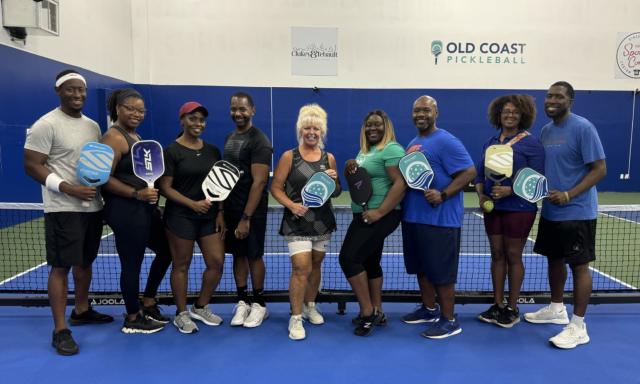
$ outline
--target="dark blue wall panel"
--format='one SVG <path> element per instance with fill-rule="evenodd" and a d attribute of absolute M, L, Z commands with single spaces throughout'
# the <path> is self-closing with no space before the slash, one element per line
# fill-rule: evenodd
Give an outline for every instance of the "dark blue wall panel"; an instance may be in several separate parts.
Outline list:
<path fill-rule="evenodd" d="M 23 173 L 23 149 L 26 131 L 38 118 L 59 105 L 59 100 L 54 90 L 55 76 L 63 70 L 69 68 L 79 70 L 87 80 L 89 87 L 84 113 L 99 123 L 104 131 L 106 120 L 105 94 L 111 89 L 126 85 L 123 81 L 105 76 L 64 63 L 48 59 L 0 44 L 0 202 L 41 202 L 41 191 L 39 185 Z"/>
<path fill-rule="evenodd" d="M 475 160 L 479 157 L 482 144 L 494 131 L 487 121 L 486 107 L 494 97 L 509 93 L 529 93 L 535 97 L 539 113 L 532 132 L 537 135 L 548 120 L 543 111 L 544 90 L 497 90 L 359 89 L 320 89 L 316 92 L 309 88 L 288 88 L 138 85 L 137 89 L 144 95 L 148 113 L 139 131 L 143 137 L 156 139 L 165 145 L 174 139 L 179 130 L 178 109 L 184 101 L 195 100 L 201 102 L 209 109 L 210 113 L 204 139 L 222 147 L 224 138 L 234 127 L 229 115 L 229 99 L 234 92 L 245 91 L 253 96 L 257 111 L 253 122 L 274 140 L 274 163 L 285 150 L 296 146 L 295 125 L 299 108 L 304 104 L 315 102 L 326 108 L 329 117 L 327 149 L 336 156 L 340 168 L 346 159 L 354 158 L 358 150 L 358 139 L 363 117 L 372 109 L 384 109 L 393 121 L 399 142 L 404 145 L 416 134 L 410 117 L 412 104 L 419 95 L 428 94 L 438 99 L 440 114 L 437 125 L 450 131 L 461 139 Z M 0 45 L 0 186 L 0 201 L 41 202 L 40 188 L 23 173 L 22 150 L 26 129 L 40 116 L 59 104 L 53 89 L 53 80 L 57 73 L 69 65 Z M 640 191 L 640 175 L 627 180 L 619 180 L 619 174 L 627 172 L 633 94 L 629 91 L 578 91 L 573 111 L 590 119 L 597 127 L 605 149 L 609 173 L 599 186 L 600 191 Z M 118 80 L 80 69 L 90 83 L 85 113 L 100 123 L 103 132 L 107 128 L 105 102 L 109 90 L 128 84 Z M 640 143 L 640 106 L 636 105 L 634 143 Z M 637 147 L 631 168 L 640 171 L 640 151 Z"/>

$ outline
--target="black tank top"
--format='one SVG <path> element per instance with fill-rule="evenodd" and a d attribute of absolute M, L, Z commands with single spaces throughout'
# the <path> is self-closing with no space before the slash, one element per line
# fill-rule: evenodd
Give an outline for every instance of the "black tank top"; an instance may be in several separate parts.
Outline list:
<path fill-rule="evenodd" d="M 305 238 L 327 235 L 336 230 L 336 223 L 331 202 L 329 199 L 322 207 L 316 208 L 310 208 L 304 216 L 300 217 L 296 217 L 289 209 L 285 208 L 282 222 L 280 230 L 280 234 L 284 236 L 297 236 Z M 319 161 L 313 162 L 308 162 L 303 159 L 298 148 L 292 150 L 293 156 L 291 169 L 285 183 L 285 193 L 293 202 L 302 203 L 301 191 L 309 178 L 316 172 L 322 172 L 330 168 L 327 153 L 323 150 Z"/>
<path fill-rule="evenodd" d="M 143 189 L 147 186 L 146 182 L 134 175 L 133 170 L 133 165 L 131 151 L 131 147 L 136 141 L 122 128 L 114 124 L 113 128 L 117 129 L 122 134 L 126 140 L 128 145 L 128 149 L 127 153 L 124 153 L 116 166 L 112 176 L 124 183 L 133 187 L 137 190 Z"/>

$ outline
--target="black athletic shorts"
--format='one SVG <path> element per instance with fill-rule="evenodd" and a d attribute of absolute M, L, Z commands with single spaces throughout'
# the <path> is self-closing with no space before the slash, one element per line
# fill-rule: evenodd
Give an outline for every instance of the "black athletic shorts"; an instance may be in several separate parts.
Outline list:
<path fill-rule="evenodd" d="M 196 240 L 209 235 L 216 233 L 216 228 L 215 219 L 209 218 L 205 218 L 199 219 L 189 218 L 177 215 L 168 215 L 164 214 L 164 222 L 167 229 L 180 238 L 190 240 Z"/>
<path fill-rule="evenodd" d="M 567 264 L 583 264 L 596 260 L 595 248 L 596 234 L 596 219 L 592 220 L 558 221 L 551 221 L 541 217 L 538 227 L 538 232 L 534 248 L 534 252 L 552 258 L 564 258 Z"/>
<path fill-rule="evenodd" d="M 240 240 L 236 238 L 234 232 L 242 216 L 242 211 L 235 211 L 225 210 L 224 214 L 227 231 L 225 238 L 225 253 L 235 256 L 246 257 L 252 260 L 261 258 L 264 253 L 264 245 L 267 222 L 267 216 L 253 216 L 250 220 L 250 228 L 248 237 L 244 239 Z"/>
<path fill-rule="evenodd" d="M 83 212 L 59 212 L 45 213 L 45 230 L 46 256 L 48 265 L 55 267 L 90 266 L 96 258 L 102 234 L 103 224 L 103 218 L 102 211 L 89 213 Z"/>

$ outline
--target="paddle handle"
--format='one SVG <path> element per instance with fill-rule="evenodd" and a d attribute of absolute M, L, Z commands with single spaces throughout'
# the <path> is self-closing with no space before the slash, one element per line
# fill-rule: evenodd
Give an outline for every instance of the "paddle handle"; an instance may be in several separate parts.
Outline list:
<path fill-rule="evenodd" d="M 155 189 L 154 188 L 155 179 L 150 179 L 146 180 L 147 184 L 147 188 L 151 189 Z M 153 205 L 154 203 L 150 201 L 148 203 Z"/>

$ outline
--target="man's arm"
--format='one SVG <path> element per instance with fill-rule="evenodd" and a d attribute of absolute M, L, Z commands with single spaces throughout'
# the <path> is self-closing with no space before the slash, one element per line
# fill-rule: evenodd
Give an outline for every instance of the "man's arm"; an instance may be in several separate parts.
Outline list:
<path fill-rule="evenodd" d="M 48 159 L 48 155 L 35 151 L 27 149 L 24 149 L 24 166 L 26 174 L 41 184 L 46 186 L 46 180 L 52 173 L 45 165 Z M 64 193 L 82 200 L 90 201 L 95 197 L 97 188 L 79 185 L 74 185 L 66 181 L 62 181 L 58 187 L 60 192 Z"/>
<path fill-rule="evenodd" d="M 441 191 L 433 189 L 429 189 L 425 192 L 425 196 L 429 203 L 433 205 L 437 205 L 443 203 L 442 194 L 443 192 L 449 197 L 454 195 L 460 191 L 470 183 L 475 178 L 476 174 L 475 166 L 471 166 L 454 174 L 451 183 Z"/>
<path fill-rule="evenodd" d="M 246 205 L 243 212 L 249 216 L 252 216 L 260 201 L 264 188 L 268 181 L 269 173 L 269 166 L 265 164 L 255 163 L 251 165 L 251 173 L 253 180 Z"/>
<path fill-rule="evenodd" d="M 549 201 L 554 204 L 566 204 L 574 197 L 586 191 L 598 183 L 607 174 L 605 159 L 600 159 L 586 165 L 590 168 L 588 172 L 581 181 L 572 188 L 567 191 L 550 191 Z"/>

